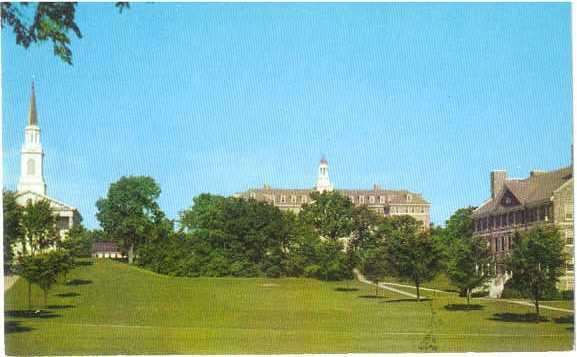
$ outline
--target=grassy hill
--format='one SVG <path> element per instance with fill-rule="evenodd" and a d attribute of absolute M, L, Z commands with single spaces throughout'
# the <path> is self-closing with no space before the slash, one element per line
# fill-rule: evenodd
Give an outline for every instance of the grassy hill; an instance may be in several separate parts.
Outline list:
<path fill-rule="evenodd" d="M 385 297 L 373 298 L 374 288 L 355 282 L 323 282 L 307 279 L 176 278 L 159 275 L 120 263 L 99 260 L 96 264 L 81 266 L 68 276 L 68 282 L 57 286 L 51 291 L 47 307 L 35 317 L 25 315 L 27 284 L 21 279 L 5 294 L 6 352 L 13 355 L 48 354 L 138 354 L 185 353 L 189 354 L 236 353 L 407 352 L 432 351 L 526 351 L 567 350 L 573 347 L 573 316 L 563 312 L 543 311 L 547 322 L 537 323 L 523 321 L 532 308 L 502 303 L 482 301 L 473 311 L 463 311 L 464 300 L 450 294 L 432 295 L 424 292 L 431 300 L 419 303 L 390 292 L 380 292 Z M 34 289 L 34 302 L 42 303 L 41 291 Z"/>

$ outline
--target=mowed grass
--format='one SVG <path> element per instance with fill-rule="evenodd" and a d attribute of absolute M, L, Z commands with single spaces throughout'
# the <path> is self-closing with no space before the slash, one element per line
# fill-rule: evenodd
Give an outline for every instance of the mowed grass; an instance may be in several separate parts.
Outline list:
<path fill-rule="evenodd" d="M 488 301 L 474 301 L 474 310 L 464 310 L 464 300 L 451 294 L 440 294 L 427 301 L 419 302 L 391 292 L 381 291 L 381 298 L 374 298 L 374 288 L 357 282 L 324 282 L 308 279 L 177 278 L 158 275 L 121 263 L 99 261 L 93 265 L 81 266 L 68 276 L 69 283 L 56 286 L 50 293 L 48 307 L 33 318 L 22 314 L 26 308 L 27 283 L 20 279 L 5 295 L 6 334 L 5 338 L 6 352 L 11 355 L 162 354 L 286 353 L 464 351 L 527 351 L 570 350 L 573 345 L 573 314 L 544 310 L 545 322 L 537 323 L 525 321 L 532 308 Z M 42 304 L 41 291 L 34 289 L 34 302 Z"/>

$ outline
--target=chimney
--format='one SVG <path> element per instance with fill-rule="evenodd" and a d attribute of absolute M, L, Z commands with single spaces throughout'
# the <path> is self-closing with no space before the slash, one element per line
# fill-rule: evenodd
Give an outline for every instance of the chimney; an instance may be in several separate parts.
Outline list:
<path fill-rule="evenodd" d="M 507 178 L 507 174 L 505 170 L 496 170 L 491 172 L 491 198 L 495 198 L 502 188 Z"/>
<path fill-rule="evenodd" d="M 533 177 L 541 175 L 547 172 L 543 171 L 544 170 L 532 170 L 534 171 L 530 171 L 530 177 Z"/>

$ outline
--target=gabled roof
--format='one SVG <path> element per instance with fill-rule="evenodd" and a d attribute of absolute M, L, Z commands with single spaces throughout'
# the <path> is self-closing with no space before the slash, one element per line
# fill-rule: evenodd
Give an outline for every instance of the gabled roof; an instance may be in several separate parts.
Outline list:
<path fill-rule="evenodd" d="M 77 212 L 77 209 L 63 202 L 48 196 L 32 191 L 28 190 L 29 191 L 19 192 L 15 196 L 18 197 L 28 195 L 36 196 L 39 200 L 44 199 L 50 202 L 69 210 L 76 210 Z"/>
<path fill-rule="evenodd" d="M 518 179 L 506 180 L 501 189 L 494 199 L 489 199 L 473 212 L 474 215 L 480 215 L 494 211 L 498 211 L 506 209 L 500 205 L 503 194 L 508 191 L 512 193 L 522 205 L 525 205 L 550 200 L 556 190 L 566 183 L 572 180 L 573 167 L 571 166 L 548 172 L 539 172 L 525 179 Z"/>
<path fill-rule="evenodd" d="M 111 241 L 103 241 L 101 242 L 94 242 L 92 245 L 92 251 L 93 253 L 104 252 L 120 252 L 120 250 L 116 243 L 115 243 Z"/>

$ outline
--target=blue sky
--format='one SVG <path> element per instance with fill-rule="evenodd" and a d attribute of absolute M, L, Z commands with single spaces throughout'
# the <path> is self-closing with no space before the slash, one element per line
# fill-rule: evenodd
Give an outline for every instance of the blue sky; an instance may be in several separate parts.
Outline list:
<path fill-rule="evenodd" d="M 27 117 L 31 78 L 35 75 L 38 112 L 45 155 L 45 174 L 49 194 L 80 209 L 86 227 L 97 227 L 95 201 L 106 194 L 109 184 L 124 175 L 151 175 L 161 185 L 160 205 L 172 219 L 191 204 L 193 197 L 203 192 L 227 195 L 266 184 L 276 187 L 298 188 L 314 186 L 318 161 L 324 152 L 329 162 L 331 179 L 336 188 L 370 188 L 375 183 L 387 188 L 420 192 L 432 203 L 431 220 L 440 225 L 459 207 L 481 204 L 489 195 L 489 172 L 493 169 L 506 169 L 511 177 L 526 177 L 531 169 L 553 169 L 570 164 L 572 135 L 570 4 L 290 4 L 136 4 L 120 15 L 111 4 L 79 4 L 76 18 L 84 37 L 72 43 L 74 66 L 66 65 L 53 56 L 50 43 L 24 49 L 16 46 L 12 32 L 2 29 L 3 149 L 4 187 L 15 190 L 19 174 L 19 154 Z"/>

